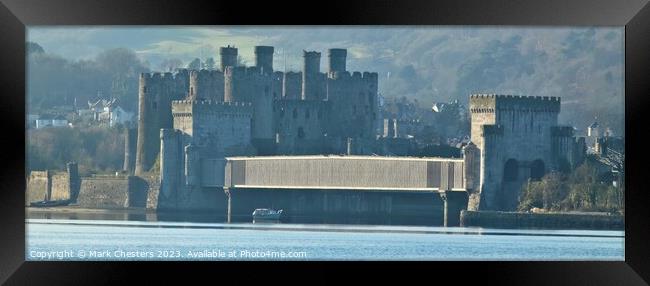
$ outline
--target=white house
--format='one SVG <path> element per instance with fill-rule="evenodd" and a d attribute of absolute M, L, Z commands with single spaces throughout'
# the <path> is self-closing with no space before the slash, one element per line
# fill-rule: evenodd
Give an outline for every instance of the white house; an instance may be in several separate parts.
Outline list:
<path fill-rule="evenodd" d="M 108 124 L 111 128 L 119 124 L 126 124 L 134 120 L 135 113 L 131 112 L 128 112 L 118 105 L 116 97 L 109 100 L 103 99 L 98 100 L 95 102 L 88 102 L 88 109 L 84 110 L 79 110 L 79 114 L 81 118 L 98 122 L 101 124 Z"/>

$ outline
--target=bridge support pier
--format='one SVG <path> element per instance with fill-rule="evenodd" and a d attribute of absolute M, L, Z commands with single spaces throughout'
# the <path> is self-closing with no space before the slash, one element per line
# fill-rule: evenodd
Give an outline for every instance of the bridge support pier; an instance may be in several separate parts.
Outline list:
<path fill-rule="evenodd" d="M 440 192 L 439 194 L 443 202 L 443 226 L 446 227 L 448 226 L 448 203 L 447 196 L 446 192 Z"/>
<path fill-rule="evenodd" d="M 224 187 L 224 191 L 227 197 L 227 223 L 231 223 L 232 205 L 231 203 L 232 199 L 232 191 L 230 188 Z"/>

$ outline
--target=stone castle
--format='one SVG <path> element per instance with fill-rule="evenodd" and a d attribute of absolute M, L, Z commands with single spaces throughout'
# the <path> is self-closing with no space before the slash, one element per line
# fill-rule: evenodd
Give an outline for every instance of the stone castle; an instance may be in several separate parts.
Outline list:
<path fill-rule="evenodd" d="M 304 63 L 302 72 L 282 72 L 273 70 L 273 46 L 255 46 L 255 67 L 236 66 L 238 50 L 229 46 L 220 48 L 221 64 L 220 70 L 181 70 L 176 73 L 162 73 L 142 74 L 140 78 L 139 101 L 139 114 L 135 168 L 135 174 L 141 174 L 151 169 L 159 153 L 160 147 L 160 130 L 174 128 L 184 134 L 183 146 L 191 145 L 189 149 L 209 153 L 197 155 L 202 158 L 215 156 L 293 154 L 331 154 L 346 153 L 369 154 L 374 143 L 376 130 L 379 125 L 377 91 L 378 78 L 377 73 L 365 72 L 347 72 L 346 67 L 347 50 L 343 49 L 332 49 L 328 50 L 329 70 L 323 74 L 320 67 L 321 53 L 312 51 L 304 51 Z"/>
<path fill-rule="evenodd" d="M 160 187 L 155 204 L 157 209 L 223 211 L 227 209 L 230 216 L 232 194 L 247 198 L 231 208 L 245 216 L 255 207 L 274 201 L 300 217 L 314 210 L 364 211 L 344 206 L 359 204 L 364 196 L 374 196 L 378 205 L 368 202 L 365 208 L 390 214 L 400 208 L 407 217 L 427 216 L 431 213 L 427 207 L 431 193 L 440 193 L 447 209 L 447 197 L 458 209 L 480 210 L 514 210 L 521 188 L 529 180 L 538 180 L 549 171 L 573 168 L 584 159 L 585 139 L 575 139 L 572 127 L 557 125 L 561 98 L 500 95 L 470 95 L 471 141 L 463 149 L 463 158 L 429 158 L 428 164 L 406 158 L 375 156 L 385 154 L 386 142 L 397 140 L 395 126 L 379 116 L 377 73 L 346 71 L 346 49 L 328 49 L 329 70 L 325 73 L 320 70 L 321 53 L 305 50 L 302 72 L 273 71 L 273 46 L 255 46 L 255 65 L 251 67 L 237 66 L 237 49 L 229 46 L 220 48 L 221 65 L 218 70 L 180 70 L 175 73 L 141 74 L 139 94 L 139 117 L 137 134 L 127 130 L 125 168 L 142 177 L 154 167 L 160 170 Z M 342 184 L 354 177 L 370 184 L 381 181 L 372 174 L 378 170 L 407 183 L 368 187 Z M 326 154 L 358 155 L 337 158 L 300 156 Z M 397 166 L 405 170 L 386 171 Z M 383 127 L 385 137 L 377 136 Z M 364 194 L 378 191 L 383 193 L 378 195 Z M 296 172 L 305 172 L 303 178 Z M 259 164 L 255 160 L 268 160 Z"/>

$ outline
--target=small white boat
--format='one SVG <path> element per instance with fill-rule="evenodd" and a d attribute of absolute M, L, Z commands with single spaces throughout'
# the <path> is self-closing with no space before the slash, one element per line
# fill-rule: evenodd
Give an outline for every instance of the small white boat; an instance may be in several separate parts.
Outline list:
<path fill-rule="evenodd" d="M 279 221 L 281 215 L 283 211 L 284 210 L 275 210 L 263 208 L 260 208 L 255 210 L 252 215 L 253 217 L 253 221 Z"/>

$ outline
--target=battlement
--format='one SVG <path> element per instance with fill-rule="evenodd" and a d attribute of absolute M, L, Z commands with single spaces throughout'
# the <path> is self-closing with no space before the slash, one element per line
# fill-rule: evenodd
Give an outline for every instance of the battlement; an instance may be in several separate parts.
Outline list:
<path fill-rule="evenodd" d="M 470 95 L 470 112 L 475 113 L 494 112 L 500 110 L 514 110 L 537 111 L 559 113 L 561 101 L 560 97 L 521 96 L 517 95 L 478 94 Z"/>
<path fill-rule="evenodd" d="M 328 56 L 333 57 L 346 57 L 347 55 L 347 50 L 342 48 L 330 48 L 332 49 L 328 49 Z"/>
<path fill-rule="evenodd" d="M 271 53 L 271 55 L 274 51 L 274 47 L 272 46 L 256 46 L 254 47 L 254 51 L 257 55 L 257 53 Z"/>
<path fill-rule="evenodd" d="M 207 78 L 220 76 L 224 76 L 222 71 L 214 70 L 200 69 L 202 70 L 193 70 L 189 71 L 189 73 L 190 77 Z"/>
<path fill-rule="evenodd" d="M 223 55 L 231 55 L 237 56 L 238 50 L 236 47 L 232 46 L 232 47 L 228 45 L 227 47 L 220 47 L 220 54 Z"/>
<path fill-rule="evenodd" d="M 273 79 L 274 74 L 263 73 L 261 68 L 254 66 L 248 66 L 250 67 L 242 66 L 238 66 L 234 67 L 232 66 L 228 66 L 223 73 L 227 77 L 238 78 L 259 79 Z"/>
<path fill-rule="evenodd" d="M 351 73 L 347 71 L 341 72 L 328 72 L 327 77 L 331 80 L 354 81 L 364 81 L 372 83 L 377 83 L 378 79 L 378 73 L 374 72 L 362 72 L 356 71 L 351 74 Z"/>
<path fill-rule="evenodd" d="M 253 109 L 251 103 L 247 102 L 226 102 L 207 100 L 177 100 L 172 102 L 172 112 L 174 117 L 181 116 L 191 116 L 198 113 L 239 113 L 245 115 L 252 116 Z"/>
<path fill-rule="evenodd" d="M 303 53 L 303 57 L 308 58 L 320 58 L 321 54 L 320 52 L 314 51 L 305 51 L 304 49 Z"/>
<path fill-rule="evenodd" d="M 378 73 L 376 72 L 363 72 L 362 77 L 364 79 L 371 81 L 377 81 L 378 79 Z"/>
<path fill-rule="evenodd" d="M 171 103 L 180 105 L 184 104 L 189 105 L 207 105 L 232 106 L 249 106 L 253 105 L 249 102 L 224 102 L 220 101 L 204 100 L 175 100 Z"/>
<path fill-rule="evenodd" d="M 141 73 L 140 76 L 140 80 L 143 81 L 143 80 L 147 82 L 147 83 L 164 82 L 172 82 L 180 78 L 185 78 L 187 74 L 187 70 L 180 70 L 180 71 L 176 73 L 166 72 L 159 72 Z"/>

